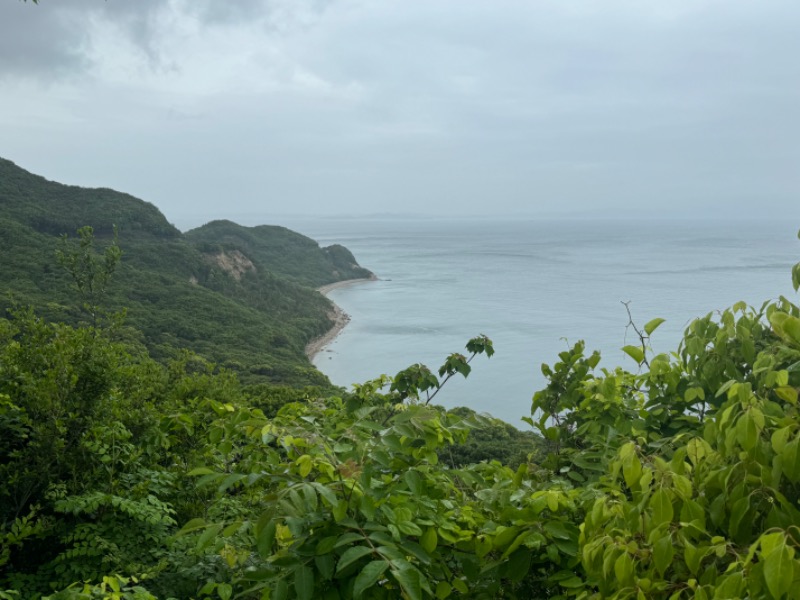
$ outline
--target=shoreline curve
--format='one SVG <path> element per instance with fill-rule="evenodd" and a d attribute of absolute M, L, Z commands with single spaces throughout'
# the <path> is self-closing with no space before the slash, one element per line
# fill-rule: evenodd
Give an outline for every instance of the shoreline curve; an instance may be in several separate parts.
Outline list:
<path fill-rule="evenodd" d="M 328 316 L 333 320 L 334 324 L 326 333 L 310 341 L 305 348 L 305 353 L 309 361 L 313 362 L 314 358 L 329 345 L 334 341 L 350 321 L 350 316 L 335 303 L 331 300 L 332 310 Z M 325 296 L 333 290 L 358 284 L 378 280 L 374 273 L 371 277 L 345 280 L 325 285 L 315 289 L 320 293 Z"/>

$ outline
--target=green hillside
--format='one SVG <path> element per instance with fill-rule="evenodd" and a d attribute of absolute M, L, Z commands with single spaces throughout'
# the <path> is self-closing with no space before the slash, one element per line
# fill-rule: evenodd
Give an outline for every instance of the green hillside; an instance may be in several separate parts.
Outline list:
<path fill-rule="evenodd" d="M 247 228 L 228 222 L 214 222 L 184 235 L 169 223 L 155 206 L 126 194 L 107 189 L 89 189 L 52 182 L 28 172 L 9 161 L 0 159 L 0 286 L 0 309 L 15 305 L 31 305 L 46 318 L 75 324 L 87 318 L 69 275 L 55 259 L 64 234 L 74 237 L 81 226 L 92 226 L 98 252 L 112 243 L 115 226 L 123 255 L 103 303 L 107 313 L 127 309 L 126 323 L 139 332 L 151 354 L 161 360 L 176 356 L 181 348 L 189 349 L 218 364 L 234 369 L 246 383 L 259 381 L 297 385 L 326 384 L 328 380 L 311 366 L 304 353 L 305 344 L 330 328 L 331 303 L 311 288 L 330 282 L 372 275 L 357 265 L 350 252 L 341 247 L 321 248 L 313 240 L 283 228 L 266 226 Z"/>
<path fill-rule="evenodd" d="M 248 257 L 256 265 L 303 285 L 318 286 L 346 279 L 369 278 L 371 273 L 358 265 L 352 254 L 343 246 L 335 245 L 321 249 L 314 240 L 283 227 L 264 225 L 253 227 L 245 227 L 229 221 L 214 221 L 186 233 L 186 238 L 207 256 L 217 258 L 227 253 L 239 252 Z"/>

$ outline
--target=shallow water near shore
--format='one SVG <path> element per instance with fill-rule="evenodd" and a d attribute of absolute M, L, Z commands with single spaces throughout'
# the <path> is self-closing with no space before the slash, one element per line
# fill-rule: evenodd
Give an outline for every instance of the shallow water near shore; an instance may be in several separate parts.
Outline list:
<path fill-rule="evenodd" d="M 634 321 L 640 325 L 657 316 L 667 319 L 654 335 L 651 343 L 657 353 L 676 350 L 684 328 L 692 319 L 742 300 L 755 305 L 783 294 L 797 302 L 791 286 L 791 266 L 800 259 L 797 223 L 684 221 L 496 221 L 295 219 L 282 223 L 319 241 L 321 245 L 340 243 L 352 250 L 360 264 L 374 271 L 380 280 L 333 290 L 327 295 L 351 316 L 351 322 L 333 342 L 315 357 L 315 364 L 337 384 L 347 386 L 421 362 L 436 370 L 450 352 L 463 351 L 467 339 L 483 332 L 493 340 L 497 354 L 489 360 L 477 357 L 468 380 L 453 380 L 436 398 L 446 406 L 464 405 L 523 427 L 519 418 L 530 414 L 531 395 L 546 384 L 539 365 L 556 362 L 558 353 L 583 338 L 589 351 L 599 349 L 603 356 L 601 367 L 623 366 L 634 371 L 637 365 L 620 350 L 623 345 L 636 342 L 622 302 L 629 302 Z"/>

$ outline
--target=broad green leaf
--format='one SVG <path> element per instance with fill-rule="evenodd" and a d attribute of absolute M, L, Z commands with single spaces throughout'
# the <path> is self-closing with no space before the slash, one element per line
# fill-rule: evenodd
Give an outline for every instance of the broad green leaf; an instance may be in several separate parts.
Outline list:
<path fill-rule="evenodd" d="M 742 497 L 733 504 L 731 511 L 729 530 L 732 538 L 736 540 L 742 537 L 745 531 L 749 531 L 753 524 L 749 522 L 749 515 L 751 511 L 751 505 L 749 497 Z"/>
<path fill-rule="evenodd" d="M 687 445 L 687 455 L 694 466 L 696 466 L 706 458 L 711 449 L 708 443 L 701 438 L 692 438 Z"/>
<path fill-rule="evenodd" d="M 742 414 L 736 424 L 737 438 L 741 446 L 746 450 L 754 449 L 758 441 L 760 430 L 757 423 L 756 410 L 760 416 L 763 423 L 763 415 L 755 408 L 751 408 Z"/>
<path fill-rule="evenodd" d="M 270 600 L 286 600 L 289 595 L 289 587 L 287 583 L 284 579 L 279 579 L 276 583 Z"/>
<path fill-rule="evenodd" d="M 313 558 L 318 572 L 323 580 L 329 581 L 333 578 L 335 567 L 334 554 L 324 554 Z"/>
<path fill-rule="evenodd" d="M 552 520 L 550 521 L 545 521 L 544 526 L 543 524 L 544 531 L 554 538 L 563 539 L 570 539 L 572 536 L 566 525 L 560 521 Z"/>
<path fill-rule="evenodd" d="M 314 574 L 312 569 L 304 565 L 300 565 L 295 571 L 294 585 L 298 600 L 312 600 L 314 592 Z"/>
<path fill-rule="evenodd" d="M 355 547 L 348 548 L 342 555 L 337 565 L 337 574 L 361 558 L 372 553 L 372 548 L 365 546 L 353 546 Z"/>
<path fill-rule="evenodd" d="M 789 339 L 797 344 L 800 344 L 800 320 L 796 317 L 790 316 L 782 323 L 782 328 Z"/>
<path fill-rule="evenodd" d="M 488 554 L 492 549 L 492 540 L 485 535 L 478 535 L 475 539 L 475 549 L 476 555 L 480 558 L 482 558 Z"/>
<path fill-rule="evenodd" d="M 229 537 L 231 536 L 242 527 L 243 523 L 242 521 L 236 521 L 225 527 L 221 533 L 222 537 Z"/>
<path fill-rule="evenodd" d="M 693 575 L 697 575 L 701 563 L 707 551 L 707 548 L 698 548 L 691 544 L 688 540 L 684 540 L 684 559 L 686 564 Z"/>
<path fill-rule="evenodd" d="M 354 598 L 358 599 L 368 589 L 377 583 L 388 567 L 388 562 L 384 560 L 376 560 L 367 564 L 362 570 L 356 578 L 354 585 L 353 592 Z"/>
<path fill-rule="evenodd" d="M 639 364 L 643 363 L 645 358 L 644 351 L 640 346 L 627 345 L 622 348 L 622 351 L 629 355 L 632 358 Z"/>
<path fill-rule="evenodd" d="M 404 476 L 403 476 L 410 490 L 416 495 L 421 495 L 424 493 L 424 489 L 422 479 L 418 472 L 412 469 L 405 472 Z"/>
<path fill-rule="evenodd" d="M 335 547 L 339 547 L 346 544 L 349 544 L 355 541 L 360 541 L 364 539 L 364 535 L 355 533 L 348 532 L 339 536 L 336 542 Z"/>
<path fill-rule="evenodd" d="M 674 512 L 671 500 L 667 491 L 662 488 L 657 490 L 652 496 L 649 503 L 653 513 L 653 526 L 656 527 L 663 523 L 669 523 L 673 521 Z"/>
<path fill-rule="evenodd" d="M 258 533 L 256 540 L 257 549 L 259 554 L 262 558 L 267 558 L 271 556 L 272 552 L 272 548 L 276 533 L 276 522 L 271 521 L 261 529 Z"/>
<path fill-rule="evenodd" d="M 663 576 L 666 571 L 672 563 L 672 560 L 674 556 L 674 547 L 671 537 L 667 531 L 662 536 L 657 539 L 653 546 L 653 558 L 655 566 L 659 574 Z"/>
<path fill-rule="evenodd" d="M 339 500 L 334 491 L 329 488 L 325 485 L 318 482 L 311 482 L 310 484 L 319 494 L 323 498 L 328 502 L 330 506 L 335 507 L 338 503 Z"/>
<path fill-rule="evenodd" d="M 338 538 L 335 536 L 329 536 L 321 539 L 317 544 L 315 550 L 315 555 L 321 555 L 330 553 L 336 546 Z"/>
<path fill-rule="evenodd" d="M 662 318 L 654 318 L 648 322 L 644 325 L 644 329 L 647 334 L 650 335 L 666 320 Z"/>
<path fill-rule="evenodd" d="M 187 473 L 187 476 L 192 476 L 209 475 L 216 474 L 216 472 L 206 467 L 199 467 L 194 469 L 193 469 Z"/>
<path fill-rule="evenodd" d="M 221 600 L 230 600 L 232 593 L 232 585 L 225 583 L 220 583 L 217 587 L 217 594 Z"/>
<path fill-rule="evenodd" d="M 793 483 L 800 481 L 800 434 L 785 445 L 781 453 L 782 463 L 782 468 L 788 479 Z"/>
<path fill-rule="evenodd" d="M 440 581 L 436 587 L 435 593 L 436 597 L 440 600 L 444 600 L 450 596 L 452 592 L 452 588 L 450 584 L 446 581 Z"/>
<path fill-rule="evenodd" d="M 499 526 L 497 529 L 497 533 L 494 539 L 493 544 L 496 549 L 503 549 L 513 542 L 513 541 L 519 533 L 520 529 L 515 526 L 509 527 Z"/>
<path fill-rule="evenodd" d="M 781 428 L 774 431 L 771 437 L 771 445 L 776 454 L 782 454 L 785 447 L 793 430 L 792 426 L 787 426 L 782 428 Z"/>
<path fill-rule="evenodd" d="M 199 552 L 209 545 L 214 539 L 218 535 L 222 528 L 222 524 L 215 524 L 208 527 L 203 533 L 197 541 L 195 550 Z"/>
<path fill-rule="evenodd" d="M 401 568 L 394 568 L 390 571 L 408 598 L 408 600 L 423 600 L 422 592 L 421 577 L 418 571 L 406 563 Z"/>
<path fill-rule="evenodd" d="M 429 527 L 423 534 L 418 541 L 425 551 L 431 554 L 436 550 L 438 542 L 438 537 L 435 528 Z"/>
<path fill-rule="evenodd" d="M 726 599 L 735 598 L 741 598 L 744 585 L 744 581 L 742 572 L 734 572 L 725 574 L 717 580 L 714 598 Z"/>
<path fill-rule="evenodd" d="M 771 552 L 763 558 L 764 562 L 764 574 L 768 589 L 774 598 L 779 599 L 791 588 L 794 577 L 794 563 L 791 549 L 782 543 Z"/>
<path fill-rule="evenodd" d="M 185 524 L 178 533 L 179 535 L 183 535 L 206 527 L 207 525 L 206 521 L 200 518 L 194 518 Z"/>
<path fill-rule="evenodd" d="M 301 456 L 295 461 L 298 466 L 298 471 L 301 477 L 307 477 L 311 471 L 313 465 L 312 461 L 312 457 L 306 454 Z"/>
<path fill-rule="evenodd" d="M 407 535 L 416 536 L 423 536 L 423 531 L 416 524 L 410 521 L 402 521 L 397 523 L 398 529 L 403 533 Z"/>
<path fill-rule="evenodd" d="M 633 561 L 627 552 L 623 552 L 617 559 L 614 564 L 614 572 L 617 579 L 623 588 L 624 587 L 630 585 L 633 579 L 633 574 L 634 568 Z"/>
<path fill-rule="evenodd" d="M 785 534 L 781 531 L 780 531 L 769 534 L 764 534 L 759 538 L 759 542 L 761 549 L 761 554 L 765 556 L 771 553 L 778 548 L 785 546 Z"/>
<path fill-rule="evenodd" d="M 781 386 L 774 389 L 775 393 L 783 400 L 790 403 L 790 404 L 797 405 L 798 401 L 798 391 L 796 388 L 789 386 Z"/>
<path fill-rule="evenodd" d="M 508 578 L 516 582 L 521 581 L 527 574 L 530 569 L 530 566 L 532 555 L 531 551 L 526 548 L 520 548 L 513 553 L 506 564 Z"/>
<path fill-rule="evenodd" d="M 623 475 L 626 485 L 632 489 L 637 489 L 639 485 L 639 481 L 642 474 L 642 467 L 640 459 L 635 454 L 631 454 L 623 460 Z"/>
<path fill-rule="evenodd" d="M 798 263 L 793 266 L 792 271 L 792 284 L 795 291 L 800 291 L 800 263 Z"/>

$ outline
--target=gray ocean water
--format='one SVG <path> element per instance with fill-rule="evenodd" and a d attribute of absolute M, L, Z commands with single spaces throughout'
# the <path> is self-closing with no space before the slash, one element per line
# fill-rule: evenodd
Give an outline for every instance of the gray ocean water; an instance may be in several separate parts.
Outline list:
<path fill-rule="evenodd" d="M 531 396 L 546 383 L 539 366 L 557 361 L 557 354 L 581 339 L 604 355 L 600 366 L 622 365 L 634 371 L 638 366 L 620 350 L 623 345 L 635 342 L 622 301 L 629 303 L 635 321 L 640 325 L 657 316 L 667 320 L 651 338 L 656 353 L 676 350 L 683 331 L 692 319 L 742 300 L 754 305 L 782 295 L 799 300 L 791 285 L 791 266 L 800 259 L 796 222 L 636 221 L 600 221 L 332 219 L 326 220 L 291 220 L 285 224 L 325 244 L 340 243 L 352 250 L 360 263 L 375 272 L 381 280 L 335 290 L 329 296 L 353 317 L 350 324 L 328 348 L 317 356 L 315 363 L 334 383 L 347 386 L 421 362 L 436 370 L 450 352 L 461 351 L 469 338 L 482 333 L 492 338 L 497 353 L 491 359 L 477 358 L 467 381 L 452 381 L 436 398 L 445 406 L 464 405 L 522 427 L 520 417 L 530 415 Z"/>

